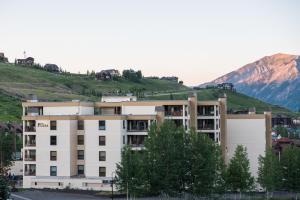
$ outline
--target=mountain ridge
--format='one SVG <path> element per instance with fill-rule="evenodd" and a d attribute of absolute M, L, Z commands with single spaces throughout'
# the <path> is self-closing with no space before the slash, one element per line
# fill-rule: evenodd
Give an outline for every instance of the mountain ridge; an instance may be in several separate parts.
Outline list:
<path fill-rule="evenodd" d="M 251 63 L 247 64 L 236 70 L 222 76 L 210 82 L 202 84 L 200 85 L 202 86 L 227 82 L 233 83 L 237 91 L 270 103 L 280 105 L 295 111 L 298 111 L 300 107 L 300 87 L 300 56 L 281 53 L 278 53 L 273 55 L 264 57 Z"/>

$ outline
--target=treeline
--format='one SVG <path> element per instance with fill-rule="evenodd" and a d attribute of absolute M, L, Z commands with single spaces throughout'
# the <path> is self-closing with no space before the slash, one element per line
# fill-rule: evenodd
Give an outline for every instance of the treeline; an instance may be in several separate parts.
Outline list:
<path fill-rule="evenodd" d="M 119 190 L 126 192 L 135 197 L 142 196 L 165 194 L 176 196 L 180 194 L 187 193 L 198 196 L 209 196 L 213 194 L 222 194 L 226 192 L 231 192 L 238 193 L 255 191 L 259 183 L 266 190 L 268 195 L 273 191 L 283 191 L 300 192 L 300 150 L 296 148 L 292 147 L 287 148 L 280 157 L 274 154 L 271 149 L 267 151 L 265 156 L 259 156 L 258 178 L 256 181 L 250 172 L 250 165 L 246 148 L 240 145 L 236 147 L 235 153 L 227 165 L 223 161 L 221 153 L 220 146 L 210 139 L 208 136 L 191 131 L 187 134 L 182 128 L 177 128 L 171 121 L 166 121 L 159 127 L 155 124 L 149 129 L 148 137 L 145 142 L 145 148 L 140 151 L 134 151 L 129 146 L 124 148 L 122 152 L 122 161 L 117 165 L 116 176 L 116 184 Z"/>
<path fill-rule="evenodd" d="M 135 196 L 158 195 L 164 193 L 171 195 L 176 195 L 186 193 L 205 196 L 210 194 L 223 193 L 226 191 L 240 192 L 253 190 L 254 186 L 254 180 L 249 171 L 249 162 L 246 150 L 243 146 L 238 146 L 235 153 L 228 166 L 225 166 L 222 157 L 220 147 L 206 135 L 197 133 L 192 130 L 188 135 L 183 128 L 177 128 L 174 122 L 166 121 L 159 127 L 155 124 L 150 127 L 144 150 L 138 151 L 134 151 L 129 147 L 125 147 L 122 153 L 122 160 L 117 166 L 116 175 L 117 173 L 116 182 L 118 189 L 124 192 L 128 191 L 131 196 Z"/>

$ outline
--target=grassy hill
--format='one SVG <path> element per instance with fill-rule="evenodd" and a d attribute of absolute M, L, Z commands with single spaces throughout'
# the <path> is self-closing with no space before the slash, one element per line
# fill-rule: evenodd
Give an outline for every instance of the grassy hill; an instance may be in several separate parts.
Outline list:
<path fill-rule="evenodd" d="M 299 114 L 291 111 L 285 108 L 278 106 L 269 104 L 259 100 L 240 93 L 215 89 L 204 89 L 195 91 L 193 92 L 197 92 L 198 101 L 199 100 L 216 100 L 225 93 L 226 93 L 227 97 L 227 102 L 228 110 L 232 109 L 233 110 L 241 110 L 250 108 L 255 107 L 257 113 L 262 113 L 267 110 L 272 110 L 272 113 L 277 114 L 277 113 L 284 114 L 291 116 L 299 116 Z M 146 99 L 156 100 L 177 99 L 187 99 L 188 97 L 188 92 L 176 92 L 178 93 L 160 94 L 150 96 L 149 94 Z"/>
<path fill-rule="evenodd" d="M 143 79 L 138 82 L 134 82 L 123 79 L 116 81 L 103 81 L 97 80 L 93 77 L 85 75 L 73 74 L 57 74 L 48 72 L 43 70 L 13 65 L 14 64 L 6 64 L 0 63 L 0 89 L 8 93 L 21 98 L 26 98 L 30 94 L 36 94 L 40 99 L 55 100 L 66 100 L 70 99 L 91 100 L 95 99 L 102 93 L 121 91 L 122 92 L 128 92 L 135 88 L 143 89 L 149 93 L 160 91 L 167 91 L 186 90 L 187 87 L 173 82 L 155 79 Z"/>
<path fill-rule="evenodd" d="M 87 101 L 100 101 L 99 94 L 119 91 L 126 92 L 130 91 L 134 88 L 140 88 L 144 89 L 146 96 L 144 99 L 187 99 L 190 89 L 182 85 L 173 82 L 154 79 L 143 79 L 139 82 L 134 82 L 122 79 L 117 81 L 100 81 L 86 75 L 70 74 L 58 74 L 47 72 L 43 70 L 23 67 L 10 64 L 6 64 L 0 63 L 0 121 L 20 121 L 21 113 L 21 101 L 27 98 L 29 94 L 36 94 L 39 99 L 53 101 L 60 101 L 76 99 Z M 273 113 L 284 113 L 288 115 L 295 116 L 296 114 L 282 107 L 271 105 L 261 101 L 242 94 L 230 92 L 226 91 L 228 99 L 228 109 L 239 110 L 251 107 L 256 107 L 257 112 L 262 112 L 270 108 Z M 214 100 L 224 93 L 224 91 L 213 89 L 197 90 L 199 100 Z"/>

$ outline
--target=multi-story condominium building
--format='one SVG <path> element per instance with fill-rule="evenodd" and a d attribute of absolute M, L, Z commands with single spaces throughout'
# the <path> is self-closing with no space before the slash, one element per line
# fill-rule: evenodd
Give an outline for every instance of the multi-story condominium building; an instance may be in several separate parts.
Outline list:
<path fill-rule="evenodd" d="M 147 136 L 147 132 L 152 122 L 160 124 L 165 120 L 172 120 L 178 126 L 183 126 L 185 130 L 194 129 L 200 134 L 206 134 L 221 145 L 224 158 L 227 162 L 232 157 L 236 145 L 241 144 L 247 146 L 252 172 L 255 176 L 257 172 L 257 156 L 264 153 L 265 149 L 271 144 L 271 113 L 260 114 L 250 113 L 246 115 L 227 115 L 226 97 L 213 101 L 198 101 L 196 95 L 192 95 L 186 100 L 146 101 L 138 101 L 134 96 L 118 97 L 103 97 L 101 102 L 82 102 L 78 101 L 66 102 L 40 102 L 36 100 L 31 100 L 23 103 L 23 112 L 24 144 L 23 152 L 24 162 L 24 169 L 23 188 L 63 188 L 105 190 L 111 190 L 110 182 L 116 169 L 116 163 L 120 162 L 122 149 L 126 144 L 137 150 L 143 148 L 144 141 Z"/>

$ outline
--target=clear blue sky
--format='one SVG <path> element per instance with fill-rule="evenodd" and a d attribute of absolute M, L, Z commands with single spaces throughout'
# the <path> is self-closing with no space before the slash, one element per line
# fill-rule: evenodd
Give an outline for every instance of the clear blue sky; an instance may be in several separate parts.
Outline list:
<path fill-rule="evenodd" d="M 199 1 L 187 0 L 178 1 L 174 0 L 109 0 L 105 1 L 99 0 L 28 0 L 24 1 L 12 0 L 0 0 L 0 52 L 4 52 L 12 62 L 16 58 L 23 57 L 24 50 L 38 62 L 42 64 L 49 63 L 55 63 L 69 71 L 84 73 L 88 70 L 99 70 L 112 67 L 120 70 L 127 68 L 141 69 L 146 76 L 154 75 L 159 76 L 175 75 L 183 80 L 186 85 L 194 85 L 208 81 L 264 56 L 280 53 L 300 54 L 300 1 L 296 0 L 218 0 Z"/>

